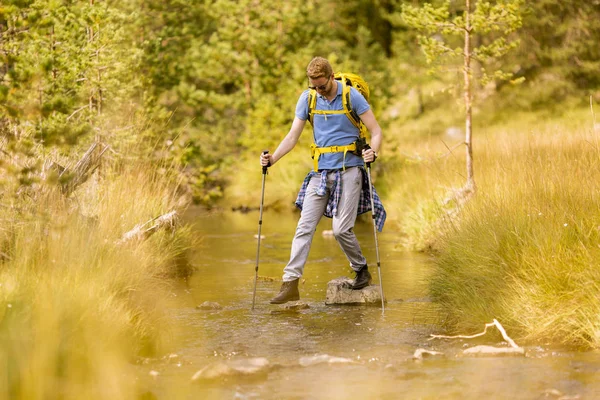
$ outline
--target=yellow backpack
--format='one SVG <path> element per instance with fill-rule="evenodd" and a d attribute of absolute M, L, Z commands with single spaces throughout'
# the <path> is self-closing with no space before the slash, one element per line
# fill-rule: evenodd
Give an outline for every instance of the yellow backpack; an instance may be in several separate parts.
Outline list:
<path fill-rule="evenodd" d="M 362 150 L 362 146 L 366 144 L 366 139 L 367 129 L 358 115 L 352 108 L 350 93 L 351 87 L 357 89 L 365 98 L 368 102 L 370 93 L 369 87 L 365 80 L 358 74 L 339 72 L 334 74 L 334 79 L 342 84 L 342 96 L 343 110 L 316 110 L 316 102 L 317 94 L 315 89 L 309 90 L 308 99 L 308 106 L 309 122 L 313 125 L 314 114 L 324 115 L 341 114 L 345 114 L 348 118 L 359 130 L 359 140 L 355 143 L 345 146 L 334 146 L 319 148 L 313 143 L 311 146 L 311 155 L 314 161 L 314 170 L 318 171 L 318 160 L 321 154 L 335 152 L 344 152 L 344 160 L 347 152 L 350 151 L 360 156 Z"/>

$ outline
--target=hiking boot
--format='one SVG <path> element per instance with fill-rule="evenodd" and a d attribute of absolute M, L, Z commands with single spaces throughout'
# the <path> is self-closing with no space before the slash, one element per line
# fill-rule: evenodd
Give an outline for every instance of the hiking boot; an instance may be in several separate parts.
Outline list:
<path fill-rule="evenodd" d="M 277 296 L 270 300 L 270 304 L 282 304 L 291 301 L 299 300 L 300 298 L 298 288 L 299 278 L 291 281 L 284 281 Z"/>
<path fill-rule="evenodd" d="M 372 279 L 371 275 L 368 270 L 368 268 L 365 264 L 365 266 L 361 268 L 357 273 L 356 271 L 356 276 L 353 282 L 352 281 L 351 289 L 354 290 L 359 290 L 364 288 L 365 287 L 370 285 Z"/>

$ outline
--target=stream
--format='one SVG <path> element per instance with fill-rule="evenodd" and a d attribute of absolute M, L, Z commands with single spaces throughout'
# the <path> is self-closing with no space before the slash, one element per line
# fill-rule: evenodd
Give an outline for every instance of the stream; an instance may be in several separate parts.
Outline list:
<path fill-rule="evenodd" d="M 298 215 L 266 212 L 263 217 L 259 270 L 255 309 L 251 310 L 257 247 L 258 213 L 219 212 L 215 214 L 193 208 L 186 217 L 201 241 L 193 253 L 193 262 L 197 270 L 193 276 L 173 289 L 168 323 L 174 327 L 175 348 L 171 355 L 137 364 L 135 373 L 146 391 L 145 399 L 484 399 L 600 399 L 600 351 L 579 352 L 545 344 L 526 346 L 526 357 L 465 357 L 462 349 L 479 344 L 503 346 L 501 336 L 495 332 L 474 340 L 430 340 L 430 333 L 442 333 L 443 314 L 428 297 L 426 280 L 431 271 L 428 256 L 401 250 L 398 245 L 398 234 L 385 229 L 378 237 L 384 290 L 387 302 L 384 316 L 380 306 L 326 306 L 324 302 L 328 281 L 341 276 L 353 277 L 347 261 L 334 238 L 323 232 L 331 229 L 331 220 L 323 218 L 317 230 L 300 288 L 301 301 L 309 308 L 287 311 L 284 305 L 270 305 L 269 300 L 278 293 L 283 268 L 287 262 Z M 362 218 L 356 227 L 356 233 L 373 275 L 373 283 L 378 283 L 373 228 L 369 218 Z M 439 351 L 445 355 L 421 359 L 412 359 L 418 348 Z M 204 302 L 217 302 L 221 309 L 198 309 Z"/>

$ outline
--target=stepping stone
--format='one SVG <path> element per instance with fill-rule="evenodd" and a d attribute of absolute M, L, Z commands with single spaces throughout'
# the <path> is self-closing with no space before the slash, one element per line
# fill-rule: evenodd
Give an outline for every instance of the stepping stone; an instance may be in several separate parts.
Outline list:
<path fill-rule="evenodd" d="M 380 289 L 379 285 L 371 285 L 359 290 L 351 290 L 352 279 L 345 277 L 340 277 L 328 282 L 328 286 L 325 303 L 327 305 L 360 305 L 364 304 L 371 305 L 381 305 L 381 300 Z"/>

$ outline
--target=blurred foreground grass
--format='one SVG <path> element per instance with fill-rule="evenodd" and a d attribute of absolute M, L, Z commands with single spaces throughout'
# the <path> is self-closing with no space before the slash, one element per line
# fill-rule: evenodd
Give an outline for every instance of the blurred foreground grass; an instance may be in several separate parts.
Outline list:
<path fill-rule="evenodd" d="M 182 206 L 176 182 L 169 169 L 137 163 L 136 165 L 113 167 L 103 170 L 101 177 L 85 184 L 68 200 L 55 188 L 40 186 L 35 199 L 24 196 L 0 209 L 0 247 L 2 259 L 0 265 L 0 399 L 133 399 L 139 395 L 133 368 L 136 357 L 158 355 L 167 350 L 173 332 L 165 317 L 164 309 L 169 287 L 168 277 L 189 273 L 189 267 L 185 262 L 185 252 L 192 245 L 189 228 L 181 227 L 174 231 L 159 231 L 144 241 L 133 241 L 117 244 L 122 235 L 138 224 Z"/>

